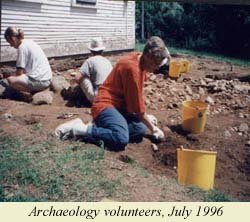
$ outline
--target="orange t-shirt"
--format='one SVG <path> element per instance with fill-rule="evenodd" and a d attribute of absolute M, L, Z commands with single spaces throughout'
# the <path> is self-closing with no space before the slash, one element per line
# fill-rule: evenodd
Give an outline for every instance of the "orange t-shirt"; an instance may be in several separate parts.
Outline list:
<path fill-rule="evenodd" d="M 143 96 L 143 84 L 146 78 L 147 72 L 141 70 L 139 66 L 139 62 L 138 58 L 140 54 L 139 52 L 131 52 L 120 59 L 115 66 L 103 84 L 99 87 L 98 94 L 92 106 L 92 115 L 94 119 L 98 116 L 98 114 L 106 108 L 113 107 L 117 108 L 119 110 L 124 111 L 130 113 L 145 113 L 145 108 Z"/>

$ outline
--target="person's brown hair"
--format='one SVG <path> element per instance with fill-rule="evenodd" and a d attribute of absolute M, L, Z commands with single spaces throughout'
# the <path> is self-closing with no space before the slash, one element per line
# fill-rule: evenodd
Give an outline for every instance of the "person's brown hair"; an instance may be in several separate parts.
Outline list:
<path fill-rule="evenodd" d="M 152 36 L 152 37 L 148 39 L 144 48 L 143 54 L 147 54 L 154 58 L 155 60 L 160 62 L 161 61 L 165 58 L 167 57 L 166 47 L 164 42 L 160 37 L 156 36 Z"/>
<path fill-rule="evenodd" d="M 8 27 L 6 30 L 4 35 L 6 40 L 10 40 L 12 37 L 16 37 L 21 40 L 24 39 L 24 34 L 23 30 L 19 29 L 18 29 L 15 27 Z"/>

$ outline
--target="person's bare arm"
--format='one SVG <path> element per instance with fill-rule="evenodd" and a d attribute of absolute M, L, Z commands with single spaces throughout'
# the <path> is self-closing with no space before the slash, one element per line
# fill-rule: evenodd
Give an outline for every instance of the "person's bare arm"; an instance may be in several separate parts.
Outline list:
<path fill-rule="evenodd" d="M 16 76 L 18 76 L 24 74 L 25 74 L 25 70 L 21 68 L 17 68 L 16 71 Z"/>
<path fill-rule="evenodd" d="M 25 73 L 25 70 L 21 68 L 17 68 L 15 73 L 11 75 L 12 74 L 8 74 L 0 73 L 0 79 L 4 79 L 9 77 L 10 76 L 17 76 L 21 75 Z"/>
<path fill-rule="evenodd" d="M 141 113 L 143 114 L 138 114 L 139 117 L 142 121 L 153 134 L 154 129 L 155 125 L 154 127 L 153 122 L 152 124 L 148 118 L 147 114 L 145 113 Z"/>
<path fill-rule="evenodd" d="M 74 79 L 74 83 L 75 82 L 79 84 L 81 83 L 79 82 L 83 82 L 82 81 L 84 77 L 85 76 L 80 73 L 77 73 L 77 74 Z"/>
<path fill-rule="evenodd" d="M 138 114 L 139 117 L 142 121 L 148 128 L 151 132 L 153 136 L 155 136 L 156 139 L 162 139 L 164 138 L 164 134 L 162 130 L 161 130 L 155 125 L 150 121 L 146 113 L 141 113 L 143 114 Z"/>
<path fill-rule="evenodd" d="M 72 84 L 76 83 L 80 85 L 80 87 L 87 98 L 91 103 L 92 103 L 95 97 L 95 91 L 92 83 L 89 77 L 85 74 L 83 74 L 79 72 L 75 77 L 75 78 L 70 81 L 71 85 Z"/>

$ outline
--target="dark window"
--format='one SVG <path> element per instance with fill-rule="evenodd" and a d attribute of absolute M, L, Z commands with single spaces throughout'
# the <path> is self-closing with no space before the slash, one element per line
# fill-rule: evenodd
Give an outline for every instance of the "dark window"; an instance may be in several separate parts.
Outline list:
<path fill-rule="evenodd" d="M 98 0 L 76 0 L 76 3 L 79 4 L 86 4 L 84 3 L 91 4 L 96 4 L 96 1 Z"/>

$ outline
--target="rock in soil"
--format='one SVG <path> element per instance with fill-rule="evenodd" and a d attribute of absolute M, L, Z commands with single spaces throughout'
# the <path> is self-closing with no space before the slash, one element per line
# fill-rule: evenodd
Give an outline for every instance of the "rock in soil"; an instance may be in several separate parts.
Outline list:
<path fill-rule="evenodd" d="M 53 92 L 51 91 L 45 90 L 47 91 L 44 91 L 34 94 L 32 98 L 32 104 L 37 105 L 48 104 L 52 104 L 53 100 Z"/>
<path fill-rule="evenodd" d="M 52 84 L 51 82 L 52 88 L 55 92 L 60 92 L 64 89 L 68 89 L 70 86 L 69 82 L 62 76 L 54 76 L 52 79 Z"/>

